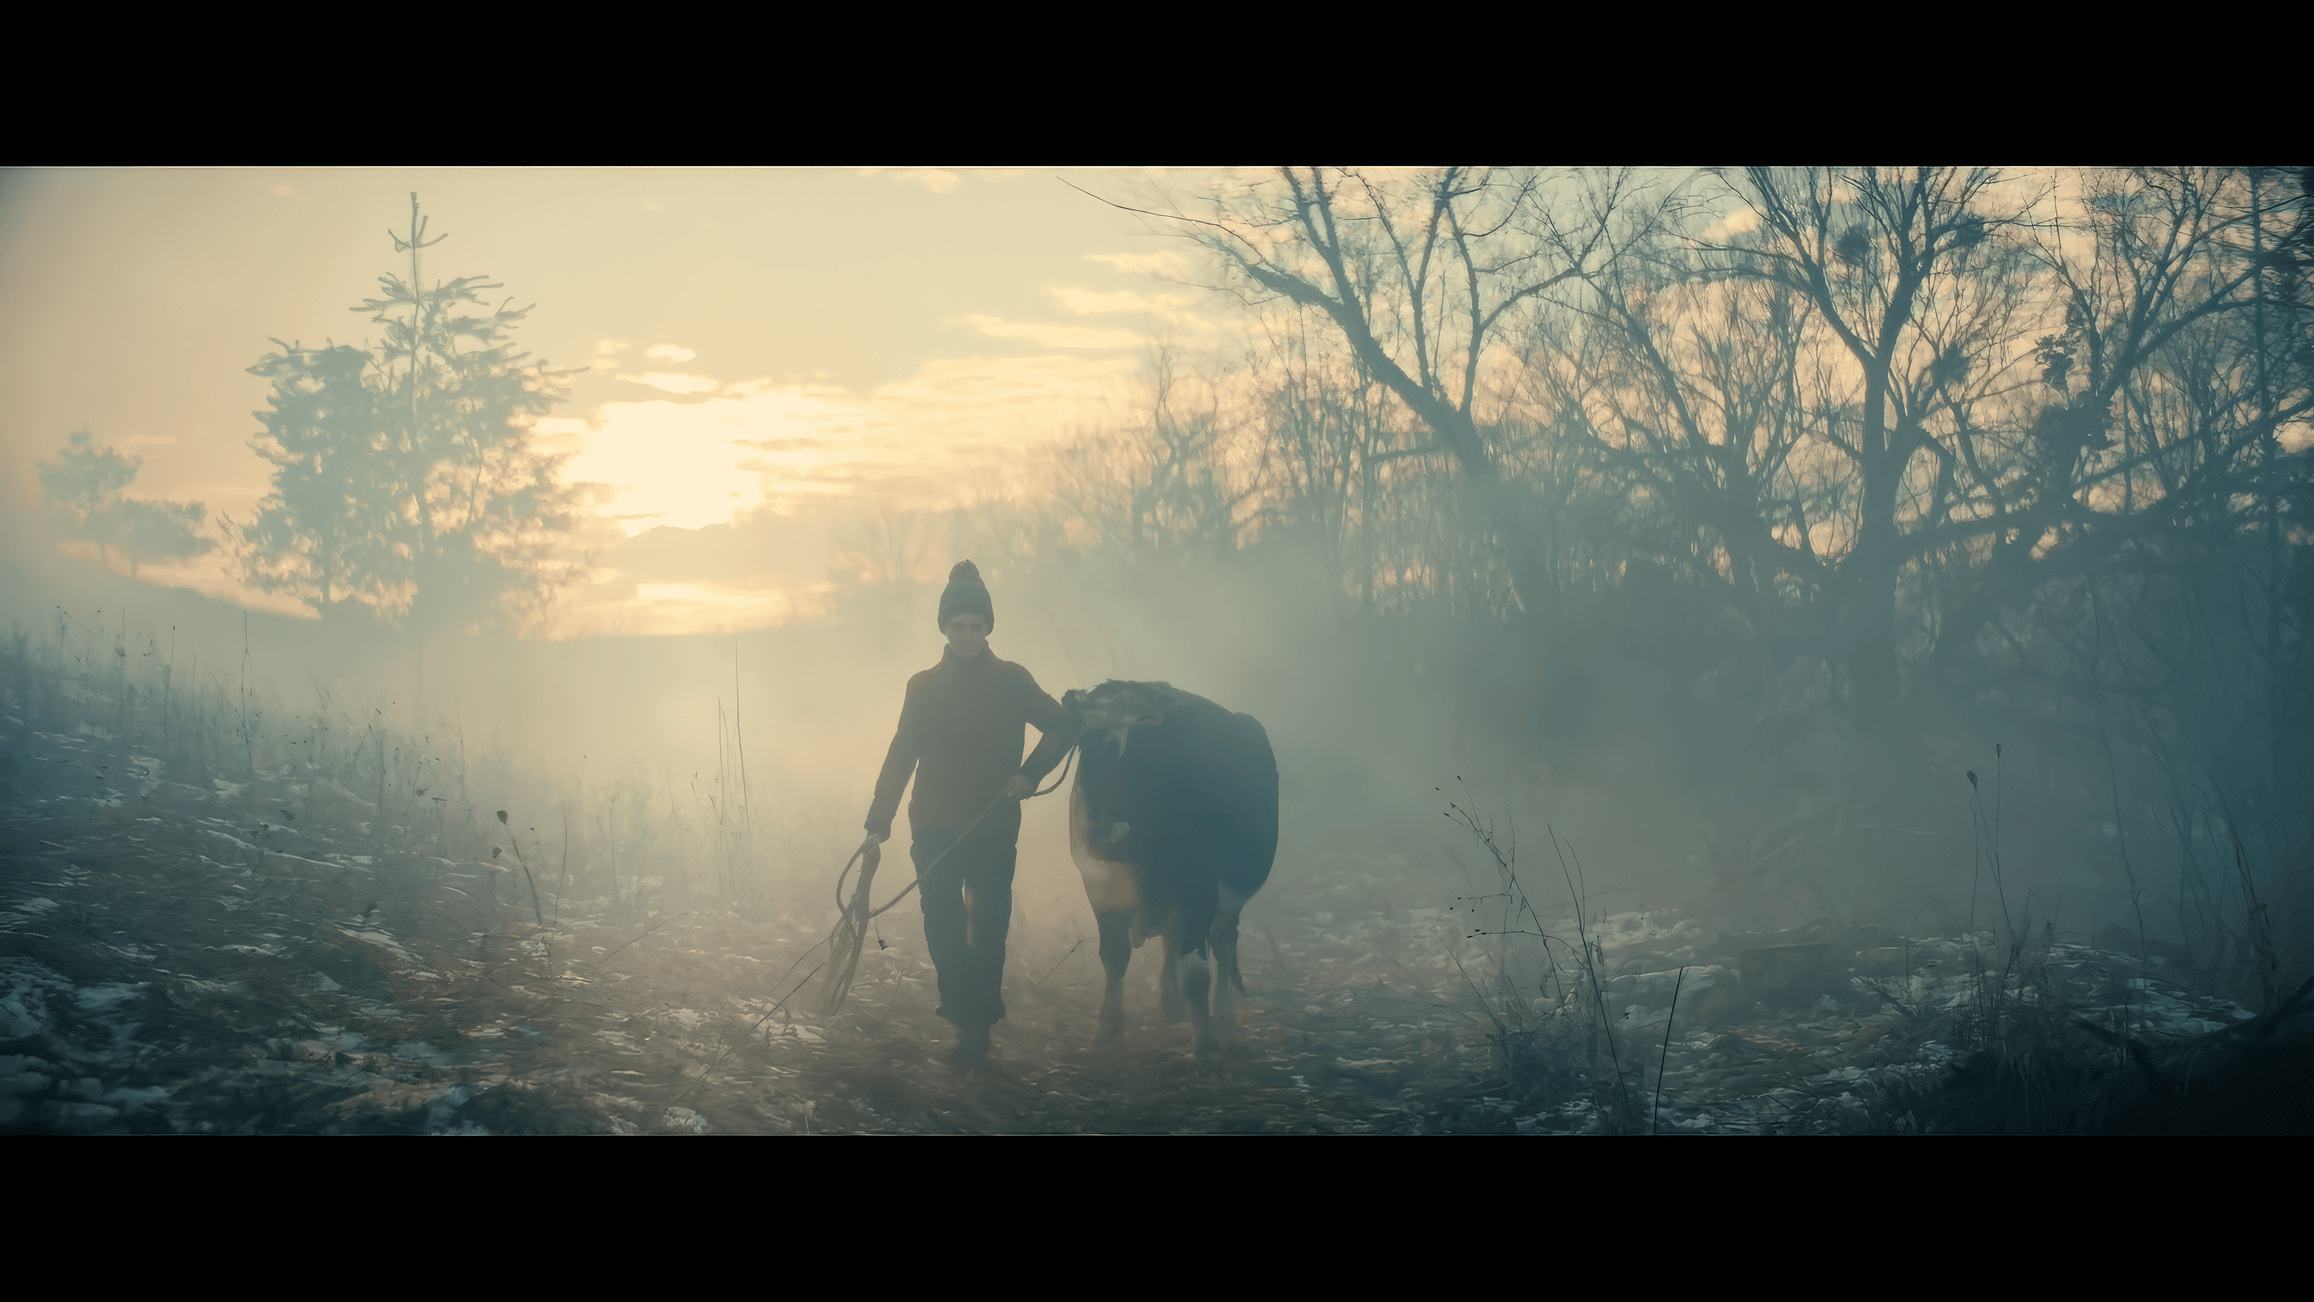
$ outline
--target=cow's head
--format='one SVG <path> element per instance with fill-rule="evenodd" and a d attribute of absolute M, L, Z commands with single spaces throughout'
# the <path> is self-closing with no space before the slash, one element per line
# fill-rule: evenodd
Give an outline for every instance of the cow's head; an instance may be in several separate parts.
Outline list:
<path fill-rule="evenodd" d="M 1090 690 L 1070 690 L 1063 695 L 1062 704 L 1077 722 L 1081 731 L 1162 725 L 1166 711 L 1178 703 L 1182 695 L 1166 683 L 1109 680 Z"/>

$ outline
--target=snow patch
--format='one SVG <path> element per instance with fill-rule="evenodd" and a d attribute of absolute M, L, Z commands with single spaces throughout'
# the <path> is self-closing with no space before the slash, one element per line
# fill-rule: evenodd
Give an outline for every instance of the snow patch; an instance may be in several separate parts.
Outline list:
<path fill-rule="evenodd" d="M 122 984 L 109 984 L 84 987 L 75 992 L 75 1001 L 80 1008 L 93 1012 L 109 1009 L 128 1000 L 142 997 L 142 990 L 134 986 Z"/>

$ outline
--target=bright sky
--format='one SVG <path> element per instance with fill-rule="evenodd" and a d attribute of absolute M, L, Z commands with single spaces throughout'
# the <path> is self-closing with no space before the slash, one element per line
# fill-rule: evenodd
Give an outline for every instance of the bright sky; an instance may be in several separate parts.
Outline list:
<path fill-rule="evenodd" d="M 402 266 L 385 232 L 406 227 L 412 190 L 445 242 L 426 254 L 426 279 L 485 274 L 532 312 L 518 344 L 556 366 L 588 368 L 540 433 L 574 456 L 569 477 L 614 489 L 599 510 L 615 540 L 562 625 L 564 635 L 741 627 L 794 616 L 823 588 L 835 522 L 870 505 L 940 506 L 1002 479 L 1051 439 L 1130 418 L 1152 334 L 1210 338 L 1218 308 L 1203 292 L 1165 279 L 1193 274 L 1183 245 L 1065 185 L 1057 168 L 991 173 L 838 169 L 388 169 L 61 170 L 0 172 L 0 497 L 29 511 L 39 506 L 36 468 L 78 427 L 145 459 L 130 496 L 195 500 L 242 519 L 267 490 L 267 466 L 248 448 L 267 383 L 244 370 L 280 340 L 362 342 L 374 327 L 349 308 Z M 145 576 L 262 605 L 211 562 Z M 1123 198 L 1131 176 L 1070 170 L 1070 182 Z"/>

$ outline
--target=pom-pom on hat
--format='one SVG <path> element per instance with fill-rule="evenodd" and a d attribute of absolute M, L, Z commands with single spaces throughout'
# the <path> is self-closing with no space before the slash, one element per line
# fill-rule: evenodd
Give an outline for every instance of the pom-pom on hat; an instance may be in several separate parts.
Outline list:
<path fill-rule="evenodd" d="M 957 613 L 974 612 L 985 616 L 992 631 L 994 624 L 993 605 L 988 591 L 975 564 L 969 560 L 962 560 L 954 566 L 939 601 L 936 626 L 944 630 L 951 617 Z"/>

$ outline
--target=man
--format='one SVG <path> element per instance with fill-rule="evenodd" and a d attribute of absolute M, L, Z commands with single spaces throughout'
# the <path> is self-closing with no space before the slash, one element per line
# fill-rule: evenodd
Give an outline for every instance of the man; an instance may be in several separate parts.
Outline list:
<path fill-rule="evenodd" d="M 938 625 L 949 641 L 938 665 L 909 679 L 896 735 L 881 770 L 865 825 L 864 858 L 874 861 L 888 836 L 902 791 L 914 774 L 911 855 L 918 873 L 928 949 L 937 971 L 941 1017 L 955 1025 L 959 1038 L 950 1062 L 968 1069 L 986 1057 L 992 1025 L 1005 1017 L 1001 988 L 1022 799 L 1057 765 L 1074 739 L 1074 724 L 1060 704 L 1040 689 L 1026 669 L 990 654 L 986 640 L 993 627 L 993 603 L 975 565 L 967 559 L 954 566 L 937 608 Z M 1042 741 L 1024 763 L 1020 758 L 1027 724 L 1038 726 Z"/>

